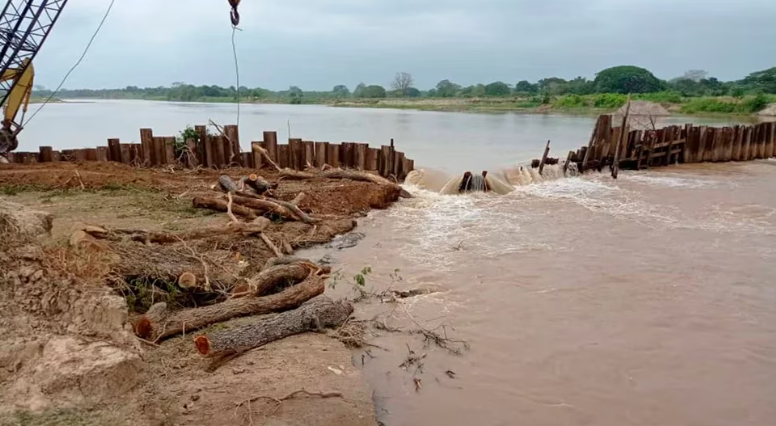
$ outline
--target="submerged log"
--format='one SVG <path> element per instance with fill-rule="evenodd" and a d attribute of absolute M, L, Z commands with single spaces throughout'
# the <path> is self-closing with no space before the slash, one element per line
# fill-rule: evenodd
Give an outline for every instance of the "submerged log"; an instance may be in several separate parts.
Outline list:
<path fill-rule="evenodd" d="M 140 336 L 154 341 L 176 335 L 186 331 L 197 330 L 212 324 L 247 315 L 261 315 L 296 308 L 304 302 L 324 292 L 324 277 L 310 273 L 303 282 L 288 288 L 279 293 L 262 297 L 253 297 L 233 298 L 217 304 L 203 307 L 186 309 L 175 311 L 169 311 L 165 303 L 156 304 L 139 320 L 137 324 L 147 324 L 148 336 Z"/>

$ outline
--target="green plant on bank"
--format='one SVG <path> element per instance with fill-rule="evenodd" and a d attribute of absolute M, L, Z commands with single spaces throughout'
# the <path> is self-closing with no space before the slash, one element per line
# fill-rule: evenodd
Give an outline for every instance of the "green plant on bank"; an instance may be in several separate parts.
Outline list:
<path fill-rule="evenodd" d="M 762 94 L 746 97 L 741 99 L 727 100 L 711 98 L 697 98 L 691 99 L 681 107 L 681 112 L 690 114 L 697 113 L 720 113 L 749 114 L 758 112 L 765 108 L 769 102 L 769 98 Z"/>
<path fill-rule="evenodd" d="M 171 306 L 179 306 L 179 298 L 181 293 L 177 285 L 173 282 L 162 280 L 150 280 L 146 278 L 137 277 L 132 279 L 124 286 L 120 290 L 130 310 L 134 312 L 146 312 L 154 303 L 164 302 Z"/>

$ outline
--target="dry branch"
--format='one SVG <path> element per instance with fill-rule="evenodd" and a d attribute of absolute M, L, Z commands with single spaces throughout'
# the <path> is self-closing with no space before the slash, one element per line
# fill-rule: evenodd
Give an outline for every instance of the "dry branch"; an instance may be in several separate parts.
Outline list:
<path fill-rule="evenodd" d="M 225 321 L 237 317 L 249 315 L 259 315 L 296 308 L 304 302 L 324 292 L 324 276 L 310 274 L 303 282 L 290 287 L 279 293 L 263 297 L 253 297 L 235 298 L 213 305 L 170 312 L 164 303 L 155 305 L 142 317 L 151 323 L 151 340 L 155 341 L 178 334 L 184 331 L 195 330 L 216 323 Z"/>
<path fill-rule="evenodd" d="M 192 200 L 193 207 L 198 208 L 210 209 L 215 211 L 226 212 L 228 211 L 227 202 L 224 200 L 213 198 L 197 197 Z M 258 216 L 250 209 L 241 205 L 233 205 L 232 208 L 233 213 L 247 218 L 252 220 Z"/>
<path fill-rule="evenodd" d="M 327 297 L 318 297 L 304 303 L 296 309 L 275 315 L 259 317 L 250 324 L 195 337 L 195 348 L 203 355 L 214 356 L 239 353 L 262 346 L 270 342 L 307 331 L 318 331 L 327 327 L 335 327 L 345 322 L 353 311 L 352 305 L 345 300 L 333 301 Z"/>
<path fill-rule="evenodd" d="M 327 268 L 321 268 L 310 262 L 299 261 L 293 263 L 276 265 L 263 270 L 258 274 L 248 280 L 248 285 L 253 295 L 258 296 L 262 296 L 268 293 L 277 286 L 285 282 L 297 283 L 303 280 L 312 273 L 318 275 L 322 272 L 326 273 L 331 270 Z"/>
<path fill-rule="evenodd" d="M 239 223 L 231 222 L 224 226 L 213 226 L 174 233 L 133 229 L 111 229 L 92 226 L 83 227 L 83 231 L 96 238 L 114 240 L 122 240 L 127 238 L 133 241 L 164 244 L 231 234 L 236 234 L 246 236 L 262 232 L 271 222 L 265 218 L 260 218 L 250 223 Z"/>

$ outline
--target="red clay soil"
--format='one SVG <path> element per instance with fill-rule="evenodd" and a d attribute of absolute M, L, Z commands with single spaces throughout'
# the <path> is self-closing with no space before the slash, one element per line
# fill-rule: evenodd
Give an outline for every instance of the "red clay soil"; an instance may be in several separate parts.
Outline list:
<path fill-rule="evenodd" d="M 222 170 L 198 169 L 197 170 L 164 168 L 149 169 L 133 167 L 117 163 L 93 162 L 75 163 L 55 162 L 29 165 L 9 164 L 0 166 L 0 187 L 25 191 L 35 190 L 106 189 L 140 188 L 167 192 L 175 196 L 183 195 L 191 197 L 211 192 L 210 186 L 216 182 L 219 175 L 226 174 L 236 180 L 245 175 L 257 172 L 253 169 L 233 168 Z M 335 216 L 356 216 L 364 214 L 373 208 L 384 209 L 399 198 L 395 188 L 380 186 L 365 182 L 321 178 L 299 181 L 279 179 L 276 171 L 262 170 L 258 173 L 270 182 L 281 182 L 275 193 L 279 199 L 291 200 L 301 191 L 307 195 L 298 207 L 311 213 Z"/>

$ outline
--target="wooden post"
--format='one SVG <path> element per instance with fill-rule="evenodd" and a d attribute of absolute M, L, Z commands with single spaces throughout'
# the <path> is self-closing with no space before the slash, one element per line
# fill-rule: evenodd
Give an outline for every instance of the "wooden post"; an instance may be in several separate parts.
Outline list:
<path fill-rule="evenodd" d="M 302 158 L 303 154 L 303 149 L 302 140 L 297 138 L 292 138 L 288 140 L 288 160 L 289 168 L 296 170 L 304 170 L 301 166 L 303 162 Z"/>
<path fill-rule="evenodd" d="M 278 159 L 277 164 L 282 168 L 292 167 L 289 163 L 290 154 L 289 153 L 289 145 L 282 144 L 284 145 L 276 145 Z"/>
<path fill-rule="evenodd" d="M 723 142 L 723 128 L 715 129 L 714 136 L 712 142 L 712 146 L 711 161 L 716 162 L 720 161 L 721 154 Z"/>
<path fill-rule="evenodd" d="M 224 136 L 220 136 L 224 154 L 223 161 L 223 166 L 227 167 L 233 164 L 239 164 L 240 158 L 239 153 L 235 153 L 233 150 L 232 143 L 228 137 Z"/>
<path fill-rule="evenodd" d="M 376 148 L 367 148 L 365 170 L 370 171 L 375 171 L 379 170 L 378 159 L 379 161 L 380 150 Z"/>
<path fill-rule="evenodd" d="M 756 126 L 757 130 L 757 141 L 755 153 L 754 158 L 759 159 L 765 158 L 765 152 L 766 130 L 766 123 L 761 123 Z"/>
<path fill-rule="evenodd" d="M 103 146 L 101 147 L 97 147 L 96 150 L 96 161 L 102 162 L 106 162 L 109 161 L 108 158 L 108 147 Z"/>
<path fill-rule="evenodd" d="M 730 157 L 730 161 L 738 161 L 739 155 L 740 155 L 742 135 L 743 135 L 742 128 L 739 124 L 733 127 L 733 134 L 731 140 Z"/>
<path fill-rule="evenodd" d="M 776 122 L 770 122 L 768 124 L 766 152 L 766 158 L 771 158 L 776 156 Z"/>
<path fill-rule="evenodd" d="M 397 181 L 401 181 L 405 173 L 403 168 L 404 164 L 405 154 L 402 152 L 396 151 L 395 158 L 395 162 L 394 175 Z"/>
<path fill-rule="evenodd" d="M 314 166 L 317 168 L 322 168 L 327 162 L 328 146 L 328 142 L 315 142 L 315 159 Z"/>
<path fill-rule="evenodd" d="M 263 158 L 261 154 L 261 150 L 264 149 L 265 142 L 253 141 L 255 142 L 251 142 L 251 153 L 253 158 L 252 163 L 252 167 L 256 169 L 260 169 L 263 165 Z"/>
<path fill-rule="evenodd" d="M 713 160 L 714 148 L 714 141 L 717 133 L 717 129 L 713 127 L 708 127 L 704 134 L 704 140 L 702 141 L 703 147 L 703 155 L 702 162 L 709 162 Z"/>
<path fill-rule="evenodd" d="M 140 128 L 140 135 L 143 157 L 143 166 L 149 166 L 153 165 L 153 154 L 154 152 L 153 135 L 152 129 L 148 128 Z M 110 156 L 110 161 L 120 161 L 120 147 L 115 151 L 111 149 Z M 110 139 L 109 141 L 109 148 L 110 146 Z"/>
<path fill-rule="evenodd" d="M 97 157 L 96 150 L 95 148 L 88 148 L 84 149 L 85 153 L 86 161 L 97 161 Z"/>
<path fill-rule="evenodd" d="M 342 167 L 347 167 L 351 168 L 355 166 L 354 155 L 354 144 L 347 142 L 342 142 L 341 147 L 340 160 Z"/>
<path fill-rule="evenodd" d="M 724 134 L 725 136 L 723 140 L 724 142 L 722 156 L 721 161 L 728 162 L 732 160 L 732 156 L 733 146 L 735 141 L 737 129 L 729 127 L 724 128 Z"/>
<path fill-rule="evenodd" d="M 628 133 L 627 129 L 627 125 L 631 103 L 630 98 L 631 100 L 630 94 L 628 94 L 626 109 L 621 126 L 620 138 L 617 143 L 615 150 L 614 159 L 612 167 L 612 176 L 615 180 L 618 174 L 619 168 L 619 160 L 621 147 Z"/>
<path fill-rule="evenodd" d="M 108 160 L 110 161 L 121 162 L 121 153 L 120 140 L 116 138 L 112 138 L 107 140 L 108 146 Z M 144 131 L 150 131 L 150 129 L 141 129 L 141 137 L 143 132 Z"/>
<path fill-rule="evenodd" d="M 367 152 L 369 148 L 368 143 L 357 143 L 355 146 L 355 167 L 360 170 L 366 170 L 366 162 Z"/>
<path fill-rule="evenodd" d="M 198 162 L 206 167 L 212 167 L 212 162 L 210 157 L 212 156 L 212 150 L 208 150 L 213 146 L 208 144 L 207 127 L 203 125 L 196 125 L 195 130 L 198 135 L 199 140 L 198 153 Z"/>
<path fill-rule="evenodd" d="M 175 153 L 175 146 L 176 140 L 174 136 L 164 137 L 165 145 L 165 164 L 176 164 L 177 160 Z M 131 163 L 131 158 L 130 161 Z"/>
<path fill-rule="evenodd" d="M 379 164 L 379 174 L 384 177 L 389 176 L 390 172 L 390 161 L 391 151 L 390 146 L 382 145 L 380 149 Z"/>
<path fill-rule="evenodd" d="M 340 168 L 339 160 L 340 150 L 340 145 L 332 143 L 328 145 L 327 160 L 327 164 L 334 168 Z"/>
<path fill-rule="evenodd" d="M 216 155 L 215 136 L 205 135 L 203 141 L 204 152 L 205 162 L 206 167 L 211 168 L 216 167 Z"/>
<path fill-rule="evenodd" d="M 414 160 L 410 159 L 409 161 L 408 159 L 409 170 L 406 172 L 408 173 L 414 170 Z"/>
<path fill-rule="evenodd" d="M 304 149 L 304 163 L 302 169 L 303 171 L 307 165 L 314 166 L 315 162 L 315 149 L 314 142 L 310 141 L 303 141 Z"/>
<path fill-rule="evenodd" d="M 569 164 L 570 164 L 575 153 L 574 151 L 569 151 L 566 162 L 564 164 L 563 171 L 563 175 L 566 176 Z M 599 119 L 600 121 L 600 116 Z"/>
<path fill-rule="evenodd" d="M 215 165 L 220 168 L 226 167 L 227 162 L 226 153 L 224 148 L 228 143 L 226 139 L 223 135 L 217 135 L 214 140 L 215 156 Z"/>
<path fill-rule="evenodd" d="M 587 150 L 585 156 L 583 160 L 582 165 L 583 170 L 585 169 L 590 156 L 591 151 L 597 135 L 598 134 L 599 126 L 601 123 L 603 116 L 599 116 L 597 120 L 593 130 L 590 137 Z M 564 167 L 564 176 L 565 174 L 566 167 Z"/>
<path fill-rule="evenodd" d="M 253 168 L 253 156 L 252 152 L 244 152 L 240 154 L 241 159 L 242 167 L 249 168 Z"/>
<path fill-rule="evenodd" d="M 39 147 L 39 161 L 42 162 L 52 162 L 53 160 L 53 148 L 49 146 L 43 146 Z"/>
<path fill-rule="evenodd" d="M 61 152 L 56 150 L 52 152 L 52 159 L 54 162 L 58 162 L 61 161 Z"/>
<path fill-rule="evenodd" d="M 231 153 L 234 157 L 234 161 L 238 162 L 242 161 L 241 158 L 241 149 L 239 137 L 239 129 L 237 125 L 224 125 L 224 132 L 226 136 L 231 142 L 230 149 L 231 149 Z"/>
<path fill-rule="evenodd" d="M 541 175 L 543 171 L 544 165 L 545 163 L 550 150 L 550 140 L 548 140 L 539 165 L 539 174 Z M 589 153 L 589 149 L 588 147 L 588 151 Z"/>
<path fill-rule="evenodd" d="M 263 134 L 263 139 L 266 145 L 266 149 L 270 158 L 277 163 L 279 161 L 279 157 L 277 143 L 277 133 L 273 131 L 264 131 Z"/>
<path fill-rule="evenodd" d="M 741 146 L 739 154 L 738 161 L 748 161 L 749 144 L 751 135 L 751 126 L 745 126 L 741 128 L 742 134 L 741 138 L 742 138 Z"/>

